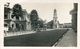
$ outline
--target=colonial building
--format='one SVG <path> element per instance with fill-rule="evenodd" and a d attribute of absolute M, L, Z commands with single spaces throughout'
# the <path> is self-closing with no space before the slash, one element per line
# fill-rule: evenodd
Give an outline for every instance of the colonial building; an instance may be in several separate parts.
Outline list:
<path fill-rule="evenodd" d="M 9 3 L 8 3 L 4 5 L 4 27 L 5 31 L 8 31 L 10 27 L 11 19 L 12 10 L 9 8 Z"/>
<path fill-rule="evenodd" d="M 22 13 L 23 13 L 22 17 L 18 17 L 20 18 L 18 19 L 14 16 L 13 18 L 12 12 L 13 14 L 13 9 L 9 8 L 9 3 L 7 4 L 5 4 L 4 9 L 4 25 L 5 31 L 26 31 L 31 30 L 31 24 L 30 20 L 29 15 L 26 10 L 23 9 Z"/>
<path fill-rule="evenodd" d="M 31 25 L 30 16 L 24 8 L 23 12 L 23 16 L 26 21 L 26 25 L 25 26 L 27 31 L 30 31 L 31 29 Z"/>
<path fill-rule="evenodd" d="M 70 13 L 72 16 L 72 27 L 74 31 L 77 31 L 77 15 L 78 7 L 78 3 L 74 3 L 74 7 L 73 10 L 70 11 Z"/>
<path fill-rule="evenodd" d="M 53 20 L 53 29 L 58 28 L 59 28 L 59 21 L 57 20 L 58 16 L 57 18 L 57 13 L 56 9 L 54 9 Z"/>

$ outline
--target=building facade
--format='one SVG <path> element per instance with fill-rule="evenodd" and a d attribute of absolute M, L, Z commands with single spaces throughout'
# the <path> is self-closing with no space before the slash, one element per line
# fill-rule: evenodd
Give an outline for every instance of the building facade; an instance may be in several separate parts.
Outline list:
<path fill-rule="evenodd" d="M 9 29 L 10 27 L 11 19 L 11 15 L 12 11 L 9 7 L 9 3 L 8 3 L 4 5 L 4 30 L 7 31 L 11 29 Z"/>
<path fill-rule="evenodd" d="M 78 7 L 78 3 L 74 3 L 74 7 L 73 10 L 70 11 L 70 13 L 72 16 L 72 27 L 75 32 L 77 32 L 77 15 Z"/>
<path fill-rule="evenodd" d="M 65 28 L 72 28 L 72 23 L 64 23 L 63 26 Z"/>
<path fill-rule="evenodd" d="M 31 29 L 31 24 L 30 20 L 29 15 L 26 10 L 23 9 L 22 13 L 23 13 L 22 17 L 17 17 L 20 19 L 18 19 L 14 16 L 13 18 L 12 12 L 13 14 L 13 9 L 9 8 L 9 3 L 7 4 L 5 4 L 4 9 L 4 26 L 5 30 L 3 31 L 30 31 Z"/>
<path fill-rule="evenodd" d="M 24 8 L 23 13 L 24 20 L 26 20 L 26 24 L 25 27 L 26 25 L 26 30 L 29 31 L 31 30 L 31 25 L 30 16 Z"/>

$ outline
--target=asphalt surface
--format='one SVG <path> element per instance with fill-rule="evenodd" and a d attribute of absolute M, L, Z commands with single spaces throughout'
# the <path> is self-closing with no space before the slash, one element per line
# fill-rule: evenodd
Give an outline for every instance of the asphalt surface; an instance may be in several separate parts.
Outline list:
<path fill-rule="evenodd" d="M 4 46 L 53 46 L 65 33 L 69 30 L 67 29 L 58 29 L 54 30 L 48 31 L 43 31 L 30 34 L 22 35 L 10 37 L 4 37 Z"/>

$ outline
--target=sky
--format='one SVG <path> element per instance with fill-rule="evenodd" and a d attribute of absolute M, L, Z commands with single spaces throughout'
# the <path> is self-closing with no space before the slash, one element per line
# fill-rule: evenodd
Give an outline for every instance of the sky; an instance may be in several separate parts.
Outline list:
<path fill-rule="evenodd" d="M 59 21 L 61 23 L 71 23 L 71 17 L 70 12 L 73 8 L 73 3 L 35 3 L 21 2 L 10 2 L 10 7 L 12 8 L 14 4 L 19 3 L 22 7 L 23 9 L 27 9 L 25 10 L 29 13 L 34 9 L 38 12 L 38 16 L 43 20 L 46 20 L 46 22 L 50 22 L 49 21 L 53 20 L 54 9 L 58 10 L 57 11 L 58 22 Z"/>

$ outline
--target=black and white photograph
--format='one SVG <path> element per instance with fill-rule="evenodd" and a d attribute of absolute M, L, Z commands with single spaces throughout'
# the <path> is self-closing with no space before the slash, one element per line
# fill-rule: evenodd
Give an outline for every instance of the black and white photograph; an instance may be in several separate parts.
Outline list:
<path fill-rule="evenodd" d="M 77 47 L 77 19 L 78 7 L 78 3 L 36 3 L 20 2 L 5 2 L 4 7 L 4 47 L 12 47 L 10 46 L 14 47 L 12 46 L 21 47 Z"/>

